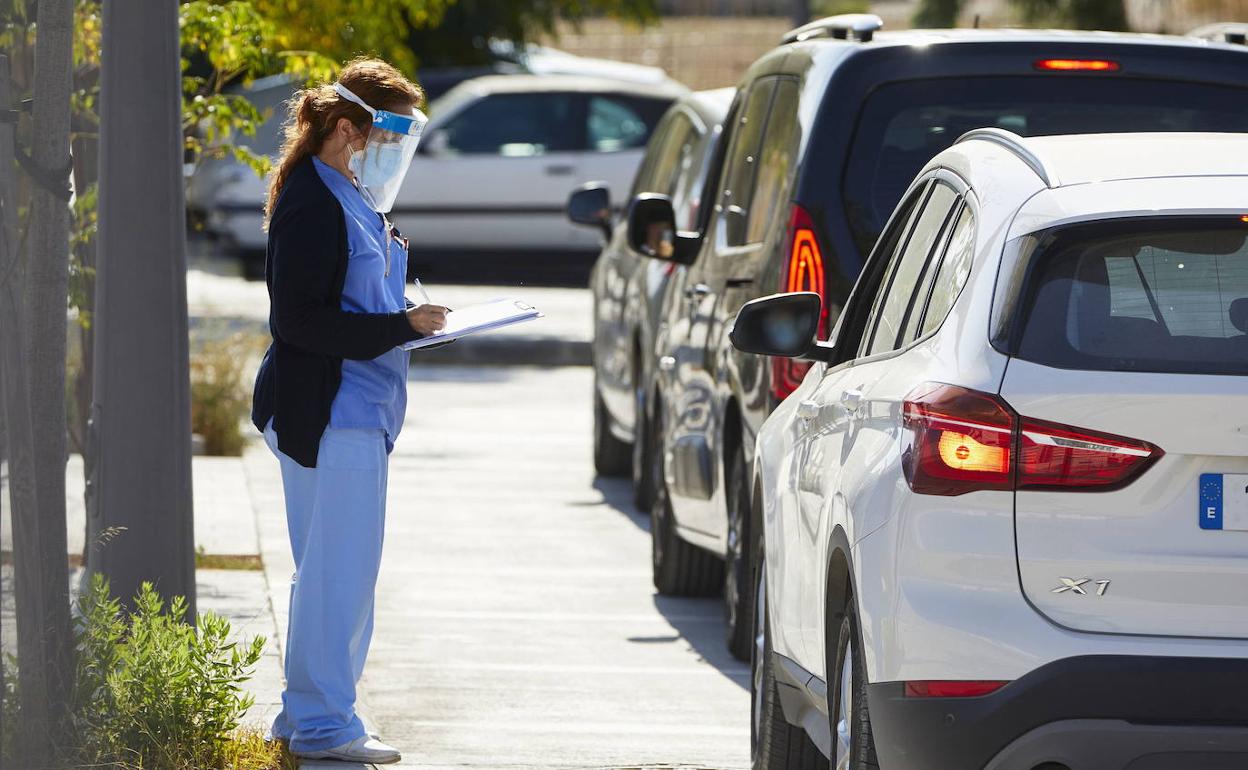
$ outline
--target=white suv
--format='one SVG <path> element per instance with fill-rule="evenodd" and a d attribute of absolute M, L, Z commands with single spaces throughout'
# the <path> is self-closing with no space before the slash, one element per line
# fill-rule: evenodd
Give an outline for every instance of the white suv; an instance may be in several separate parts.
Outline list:
<path fill-rule="evenodd" d="M 1134 134 L 1024 139 L 996 128 L 973 131 L 927 164 L 891 218 L 829 340 L 814 342 L 820 305 L 816 294 L 778 295 L 749 303 L 738 316 L 732 342 L 744 351 L 816 360 L 804 382 L 768 419 L 757 438 L 752 497 L 765 539 L 760 547 L 754 671 L 755 768 L 847 767 L 916 770 L 1204 770 L 1248 767 L 1248 136 L 1225 134 Z"/>

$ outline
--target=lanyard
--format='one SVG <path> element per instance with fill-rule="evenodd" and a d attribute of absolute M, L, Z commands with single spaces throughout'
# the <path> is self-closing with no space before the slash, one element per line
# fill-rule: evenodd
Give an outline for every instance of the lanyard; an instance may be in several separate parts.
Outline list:
<path fill-rule="evenodd" d="M 391 244 L 392 243 L 394 230 L 386 215 L 380 214 L 383 223 L 385 242 L 385 269 L 384 276 L 389 277 L 391 270 Z"/>

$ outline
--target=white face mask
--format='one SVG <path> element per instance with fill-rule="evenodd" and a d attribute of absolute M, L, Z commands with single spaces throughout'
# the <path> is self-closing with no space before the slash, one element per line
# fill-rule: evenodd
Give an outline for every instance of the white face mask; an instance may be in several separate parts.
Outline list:
<path fill-rule="evenodd" d="M 366 144 L 365 149 L 351 149 L 347 165 L 353 174 L 366 201 L 375 210 L 385 214 L 393 205 L 393 197 L 388 201 L 378 200 L 378 196 L 386 191 L 397 191 L 406 173 L 412 157 L 402 144 L 392 143 L 387 145 L 375 144 Z"/>

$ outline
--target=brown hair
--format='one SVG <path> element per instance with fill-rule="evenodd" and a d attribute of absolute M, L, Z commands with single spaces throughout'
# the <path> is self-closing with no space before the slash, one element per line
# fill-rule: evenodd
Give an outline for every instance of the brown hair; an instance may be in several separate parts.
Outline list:
<path fill-rule="evenodd" d="M 347 118 L 363 133 L 371 124 L 371 116 L 364 108 L 340 96 L 329 83 L 299 91 L 289 103 L 290 112 L 283 129 L 284 136 L 280 160 L 271 175 L 265 209 L 265 224 L 266 228 L 278 198 L 295 166 L 304 159 L 320 152 L 323 143 L 331 134 L 341 118 Z M 422 89 L 406 78 L 393 66 L 379 59 L 359 58 L 349 62 L 339 75 L 338 82 L 376 109 L 397 110 L 421 105 L 425 99 Z"/>

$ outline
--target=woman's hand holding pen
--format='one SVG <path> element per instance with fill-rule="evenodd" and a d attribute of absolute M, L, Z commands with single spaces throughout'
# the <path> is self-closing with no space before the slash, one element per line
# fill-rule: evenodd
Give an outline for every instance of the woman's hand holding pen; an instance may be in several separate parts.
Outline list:
<path fill-rule="evenodd" d="M 438 305 L 424 304 L 407 310 L 407 319 L 414 330 L 424 336 L 428 336 L 445 328 L 448 308 Z"/>

